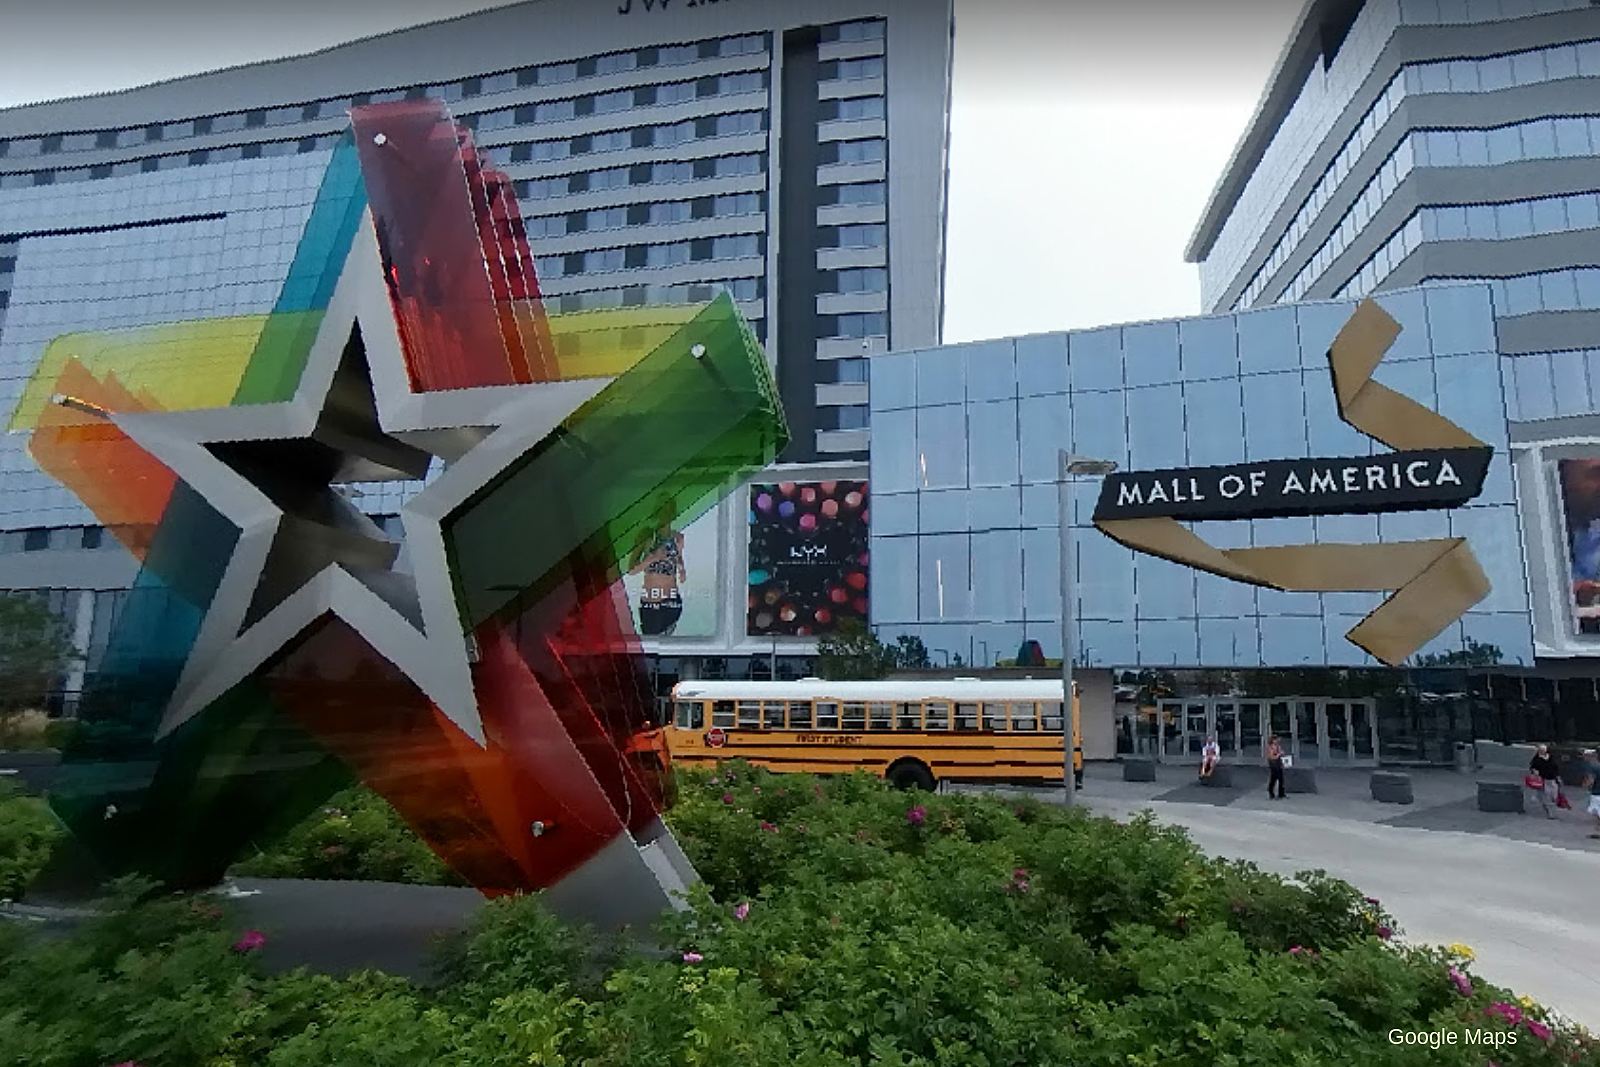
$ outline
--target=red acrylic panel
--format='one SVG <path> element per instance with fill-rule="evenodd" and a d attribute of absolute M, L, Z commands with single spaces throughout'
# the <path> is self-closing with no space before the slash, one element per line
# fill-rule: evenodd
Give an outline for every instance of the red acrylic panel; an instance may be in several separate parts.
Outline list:
<path fill-rule="evenodd" d="M 355 138 L 411 385 L 418 392 L 531 382 L 525 360 L 508 352 L 493 287 L 477 227 L 477 213 L 462 154 L 471 151 L 441 102 L 424 100 L 362 106 L 351 111 Z"/>
<path fill-rule="evenodd" d="M 566 725 L 572 711 L 558 712 L 511 641 L 490 628 L 481 630 L 473 681 L 488 744 L 481 746 L 436 710 L 418 688 L 343 621 L 329 617 L 266 674 L 266 686 L 285 711 L 378 792 L 449 866 L 489 896 L 553 886 L 625 831 L 625 823 Z M 534 823 L 542 823 L 546 832 L 534 834 Z M 620 760 L 613 747 L 609 763 Z"/>
<path fill-rule="evenodd" d="M 479 242 L 497 304 L 502 335 L 517 381 L 554 381 L 559 374 L 536 282 L 533 259 L 509 178 L 489 165 L 472 144 L 470 132 L 461 131 L 462 161 L 472 199 Z"/>
<path fill-rule="evenodd" d="M 438 712 L 419 689 L 341 619 L 327 618 L 263 676 L 264 683 L 285 712 L 352 769 L 359 779 L 380 794 L 445 862 L 475 886 L 490 893 L 530 887 L 532 879 L 531 857 L 517 847 L 520 817 L 514 789 L 506 788 L 507 769 L 496 754 L 478 746 Z"/>
<path fill-rule="evenodd" d="M 564 726 L 613 805 L 633 831 L 647 826 L 664 806 L 666 764 L 658 748 L 640 739 L 649 737 L 654 701 L 625 594 L 616 586 L 580 581 L 571 575 L 540 600 L 514 616 L 509 626 L 521 656 L 551 700 Z M 487 622 L 480 633 L 494 625 Z"/>

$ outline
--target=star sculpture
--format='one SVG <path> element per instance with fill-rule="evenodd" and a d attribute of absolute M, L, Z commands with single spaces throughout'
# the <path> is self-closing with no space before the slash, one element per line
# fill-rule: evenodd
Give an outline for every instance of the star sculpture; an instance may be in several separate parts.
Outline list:
<path fill-rule="evenodd" d="M 684 526 L 776 456 L 787 436 L 764 354 L 730 300 L 555 327 L 544 312 L 510 188 L 434 101 L 357 108 L 345 146 L 335 154 L 277 307 L 232 365 L 231 402 L 169 406 L 140 382 L 139 339 L 63 338 L 13 419 L 35 418 L 31 449 L 42 466 L 75 489 L 145 564 L 85 703 L 86 743 L 69 754 L 58 810 L 104 865 L 192 883 L 214 877 L 257 834 L 322 802 L 342 768 L 378 790 L 445 861 L 487 894 L 549 888 L 553 904 L 589 921 L 644 921 L 694 876 L 661 821 L 663 753 L 648 726 L 654 703 L 618 580 L 626 552 L 669 520 Z M 428 481 L 401 509 L 398 539 L 348 499 L 362 483 Z"/>

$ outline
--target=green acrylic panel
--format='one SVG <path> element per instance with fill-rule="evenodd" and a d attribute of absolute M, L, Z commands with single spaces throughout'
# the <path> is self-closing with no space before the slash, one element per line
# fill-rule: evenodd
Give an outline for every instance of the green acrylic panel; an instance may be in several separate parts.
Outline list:
<path fill-rule="evenodd" d="M 466 625 L 471 629 L 525 596 L 535 599 L 566 574 L 565 562 L 577 552 L 589 565 L 615 570 L 637 542 L 669 522 L 678 529 L 699 517 L 750 473 L 770 464 L 789 438 L 765 353 L 729 297 L 724 294 L 637 364 L 570 416 L 563 426 L 445 520 L 443 533 Z"/>
<path fill-rule="evenodd" d="M 136 872 L 173 887 L 213 885 L 236 857 L 248 853 L 250 845 L 291 826 L 353 780 L 348 770 L 303 729 L 281 713 L 260 683 L 252 679 L 236 687 L 156 745 L 145 759 L 110 759 L 71 767 L 52 797 L 54 809 L 108 875 Z"/>

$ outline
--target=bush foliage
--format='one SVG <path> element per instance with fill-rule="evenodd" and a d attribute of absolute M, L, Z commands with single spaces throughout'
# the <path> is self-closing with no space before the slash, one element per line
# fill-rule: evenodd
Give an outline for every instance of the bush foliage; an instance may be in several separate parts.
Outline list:
<path fill-rule="evenodd" d="M 737 765 L 716 774 L 684 775 L 672 823 L 703 876 L 690 908 L 664 921 L 651 950 L 628 951 L 550 917 L 534 897 L 494 901 L 443 957 L 441 986 L 425 989 L 374 973 L 340 980 L 301 973 L 267 978 L 237 918 L 213 904 L 172 897 L 111 913 L 64 939 L 32 939 L 0 922 L 0 1067 L 376 1065 L 635 1067 L 1048 1067 L 1052 1065 L 1469 1065 L 1600 1064 L 1600 1054 L 1586 1034 L 1476 977 L 1464 945 L 1449 951 L 1403 945 L 1381 905 L 1318 873 L 1286 881 L 1246 865 L 1205 859 L 1181 833 L 1143 820 L 1124 826 L 1023 801 L 894 793 L 872 779 L 776 776 Z M 1392 1029 L 1517 1035 L 1514 1045 L 1392 1045 Z"/>
<path fill-rule="evenodd" d="M 327 805 L 257 854 L 235 865 L 235 873 L 252 877 L 384 881 L 418 884 L 459 885 L 462 881 L 417 837 L 390 806 L 367 788 L 353 787 L 338 793 Z"/>
<path fill-rule="evenodd" d="M 45 865 L 64 830 L 44 801 L 23 795 L 11 784 L 0 780 L 0 900 L 19 899 L 27 886 Z"/>

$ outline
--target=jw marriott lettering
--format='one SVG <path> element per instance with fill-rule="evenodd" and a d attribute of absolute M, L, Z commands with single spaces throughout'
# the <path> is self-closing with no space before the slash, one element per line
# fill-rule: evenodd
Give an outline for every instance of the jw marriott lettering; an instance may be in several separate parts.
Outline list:
<path fill-rule="evenodd" d="M 1492 448 L 1457 448 L 1398 452 L 1362 457 L 1271 461 L 1262 463 L 1115 474 L 1105 479 L 1094 517 L 1095 521 L 1157 517 L 1195 520 L 1326 514 L 1373 513 L 1461 506 L 1480 494 Z"/>

